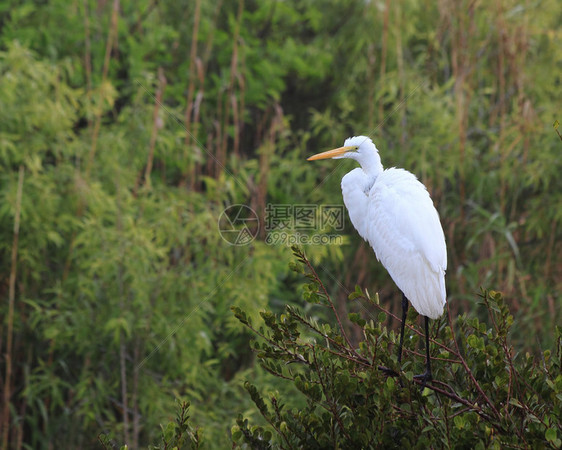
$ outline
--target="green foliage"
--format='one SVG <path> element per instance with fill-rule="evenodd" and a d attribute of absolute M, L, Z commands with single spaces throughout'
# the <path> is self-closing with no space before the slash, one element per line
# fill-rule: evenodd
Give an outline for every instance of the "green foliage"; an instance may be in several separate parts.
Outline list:
<path fill-rule="evenodd" d="M 313 268 L 308 267 L 302 311 L 294 309 L 299 276 L 287 271 L 288 247 L 268 244 L 264 229 L 248 247 L 229 246 L 218 234 L 217 222 L 226 205 L 249 204 L 264 219 L 266 204 L 341 204 L 339 179 L 352 163 L 308 165 L 305 156 L 340 144 L 349 134 L 372 134 L 386 166 L 403 166 L 415 173 L 428 187 L 440 212 L 449 247 L 448 293 L 453 315 L 467 311 L 463 334 L 487 321 L 487 309 L 471 307 L 480 285 L 497 287 L 521 330 L 510 337 L 518 362 L 528 350 L 536 358 L 555 344 L 554 329 L 560 323 L 562 191 L 559 166 L 560 142 L 551 125 L 559 116 L 557 67 L 562 59 L 558 0 L 521 5 L 514 1 L 366 2 L 362 0 L 209 2 L 189 0 L 51 1 L 5 0 L 0 11 L 0 294 L 14 299 L 14 314 L 10 319 L 8 301 L 0 305 L 0 369 L 10 400 L 1 424 L 14 448 L 92 448 L 100 432 L 132 448 L 157 439 L 158 424 L 168 422 L 174 398 L 190 398 L 193 421 L 205 428 L 207 442 L 220 448 L 231 444 L 226 432 L 237 425 L 244 439 L 262 440 L 269 426 L 244 389 L 246 379 L 308 409 L 308 396 L 296 398 L 300 388 L 315 399 L 319 389 L 304 369 L 311 361 L 259 367 L 248 345 L 251 334 L 231 313 L 230 307 L 251 326 L 265 320 L 264 331 L 280 338 L 290 330 L 296 342 L 318 340 L 319 331 L 330 338 L 330 350 L 357 340 L 357 332 L 380 333 L 379 345 L 390 349 L 396 336 L 381 324 L 388 315 L 378 307 L 393 308 L 394 285 L 347 221 L 340 245 L 310 245 L 306 252 L 327 283 L 319 290 Z M 469 352 L 486 352 L 490 336 L 475 330 L 471 339 L 459 333 L 459 345 Z M 346 305 L 347 290 L 357 283 L 379 293 L 367 302 L 359 288 Z M 263 340 L 257 354 L 268 358 L 296 348 L 277 349 Z M 300 384 L 280 383 L 277 375 L 290 368 L 301 376 Z M 561 438 L 548 423 L 543 434 L 549 443 Z M 379 352 L 384 364 L 396 371 L 396 359 Z M 20 170 L 25 174 L 21 202 L 16 196 Z M 13 231 L 18 210 L 22 224 L 16 240 Z M 269 416 L 276 414 L 270 399 L 265 400 Z M 330 298 L 337 299 L 339 324 Z M 319 351 L 315 358 L 331 357 Z"/>
<path fill-rule="evenodd" d="M 191 426 L 189 422 L 190 417 L 189 417 L 188 413 L 190 405 L 188 402 L 181 402 L 179 406 L 179 411 L 175 422 L 170 422 L 162 431 L 161 441 L 160 445 L 154 446 L 149 446 L 149 449 L 154 450 L 173 448 L 184 449 L 196 449 L 200 448 L 201 435 L 200 430 Z"/>
<path fill-rule="evenodd" d="M 434 326 L 431 350 L 434 379 L 423 388 L 413 374 L 421 366 L 415 344 L 422 332 L 417 327 L 407 331 L 415 333 L 415 338 L 406 341 L 406 350 L 409 356 L 399 368 L 394 353 L 397 337 L 384 325 L 389 313 L 382 308 L 380 316 L 363 318 L 358 313 L 349 317 L 361 330 L 364 339 L 351 346 L 343 328 L 316 322 L 290 306 L 281 316 L 262 312 L 263 325 L 255 325 L 240 308 L 233 308 L 236 317 L 254 333 L 253 349 L 264 368 L 287 383 L 292 383 L 306 400 L 306 408 L 294 408 L 293 399 L 270 393 L 266 399 L 255 385 L 246 382 L 245 388 L 269 426 L 255 426 L 241 416 L 232 431 L 232 438 L 238 446 L 248 445 L 252 448 L 418 448 L 438 447 L 457 448 L 559 448 L 562 436 L 562 384 L 560 347 L 555 356 L 546 350 L 538 361 L 528 354 L 517 354 L 512 347 L 510 336 L 514 320 L 499 292 L 482 290 L 480 297 L 492 325 L 461 315 L 454 325 L 441 320 Z M 298 260 L 304 265 L 326 307 L 336 311 L 320 280 L 302 252 L 295 248 Z M 375 304 L 357 289 L 349 298 Z M 561 337 L 558 329 L 558 348 Z"/>
<path fill-rule="evenodd" d="M 170 449 L 200 449 L 201 431 L 197 428 L 193 428 L 189 422 L 190 416 L 188 415 L 190 404 L 189 402 L 178 402 L 178 411 L 177 416 L 174 422 L 170 422 L 164 427 L 162 427 L 161 436 L 161 441 L 158 445 L 148 446 L 149 450 Z M 103 448 L 107 450 L 115 447 L 114 441 L 111 437 L 104 434 L 99 434 L 98 439 Z M 125 450 L 129 447 L 125 445 L 119 448 Z"/>

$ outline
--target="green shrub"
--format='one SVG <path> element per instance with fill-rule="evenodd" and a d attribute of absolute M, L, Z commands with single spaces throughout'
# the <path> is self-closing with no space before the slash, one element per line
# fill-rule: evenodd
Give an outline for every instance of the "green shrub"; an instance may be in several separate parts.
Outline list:
<path fill-rule="evenodd" d="M 160 442 L 154 446 L 149 446 L 149 450 L 166 449 L 176 449 L 183 448 L 198 449 L 200 445 L 201 434 L 200 429 L 192 427 L 189 421 L 190 418 L 189 413 L 190 403 L 183 401 L 178 403 L 178 412 L 175 422 L 169 422 L 166 427 L 162 427 Z M 113 440 L 110 436 L 101 433 L 98 437 L 100 444 L 106 449 L 115 447 Z M 129 446 L 123 445 L 120 450 L 126 450 Z"/>
<path fill-rule="evenodd" d="M 562 443 L 562 383 L 560 346 L 562 329 L 557 327 L 555 356 L 549 349 L 543 352 L 538 360 L 529 354 L 516 353 L 510 342 L 514 321 L 500 292 L 483 289 L 479 296 L 481 305 L 488 312 L 489 324 L 463 315 L 452 320 L 450 314 L 436 321 L 432 327 L 431 354 L 434 379 L 424 386 L 413 375 L 424 370 L 423 352 L 415 349 L 424 331 L 411 323 L 418 314 L 412 310 L 407 323 L 409 338 L 405 340 L 405 357 L 402 366 L 398 366 L 395 350 L 399 336 L 385 326 L 389 312 L 379 305 L 378 296 L 372 297 L 357 287 L 348 300 L 372 306 L 380 311 L 375 318 L 365 307 L 362 314 L 351 313 L 348 318 L 362 331 L 363 339 L 354 344 L 342 325 L 342 319 L 317 273 L 302 251 L 292 247 L 298 262 L 291 267 L 304 275 L 310 280 L 304 287 L 304 301 L 329 309 L 337 325 L 312 319 L 289 305 L 283 314 L 277 315 L 267 311 L 261 313 L 262 323 L 258 324 L 240 307 L 232 307 L 234 314 L 253 334 L 252 348 L 263 368 L 286 384 L 292 384 L 301 395 L 301 399 L 275 392 L 264 393 L 249 381 L 245 383 L 246 390 L 263 417 L 264 423 L 240 414 L 231 433 L 234 448 L 278 449 L 321 448 L 559 448 Z M 180 404 L 177 420 L 162 428 L 161 442 L 154 449 L 213 447 L 213 443 L 204 441 L 204 432 L 188 423 L 188 402 Z"/>
<path fill-rule="evenodd" d="M 399 368 L 394 351 L 398 336 L 384 325 L 389 313 L 379 306 L 376 297 L 371 298 L 358 288 L 349 296 L 350 300 L 370 303 L 382 311 L 377 317 L 365 317 L 353 312 L 349 318 L 362 330 L 363 340 L 357 344 L 352 343 L 341 327 L 313 321 L 291 306 L 280 316 L 262 312 L 263 325 L 255 325 L 240 308 L 233 308 L 236 317 L 255 333 L 253 348 L 264 368 L 295 386 L 307 400 L 306 409 L 294 409 L 291 398 L 280 398 L 273 392 L 265 397 L 256 386 L 246 382 L 246 390 L 270 426 L 256 428 L 241 416 L 231 434 L 237 446 L 246 444 L 256 448 L 349 448 L 395 447 L 406 448 L 450 447 L 459 448 L 560 447 L 562 435 L 562 383 L 559 327 L 556 357 L 547 349 L 538 361 L 528 354 L 517 354 L 510 343 L 513 321 L 500 292 L 481 290 L 480 299 L 489 316 L 489 324 L 462 315 L 453 322 L 450 317 L 437 320 L 432 330 L 431 351 L 434 379 L 420 390 L 421 381 L 414 379 L 414 373 L 423 371 L 423 353 L 414 348 L 423 332 L 416 327 L 409 331 L 415 337 L 406 341 L 406 351 L 410 354 Z M 311 283 L 305 288 L 305 301 L 330 307 L 339 325 L 341 320 L 329 295 L 304 253 L 294 248 L 299 263 L 295 270 L 304 270 Z"/>

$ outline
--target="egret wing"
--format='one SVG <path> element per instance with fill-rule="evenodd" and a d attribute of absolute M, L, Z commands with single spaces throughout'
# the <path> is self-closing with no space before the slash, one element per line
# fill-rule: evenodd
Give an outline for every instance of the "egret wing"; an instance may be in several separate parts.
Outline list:
<path fill-rule="evenodd" d="M 427 191 L 414 175 L 401 169 L 388 169 L 379 176 L 369 193 L 369 197 L 366 223 L 368 223 L 367 238 L 378 258 L 401 290 L 420 314 L 435 318 L 441 315 L 446 298 L 444 276 L 447 262 L 444 236 L 437 212 Z"/>

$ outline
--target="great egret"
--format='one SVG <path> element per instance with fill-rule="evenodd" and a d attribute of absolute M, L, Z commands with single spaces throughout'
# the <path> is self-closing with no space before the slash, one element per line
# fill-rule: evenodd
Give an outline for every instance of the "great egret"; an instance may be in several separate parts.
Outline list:
<path fill-rule="evenodd" d="M 369 137 L 357 136 L 346 139 L 343 147 L 317 154 L 308 158 L 309 161 L 330 158 L 335 159 L 348 158 L 356 160 L 361 166 L 346 174 L 341 183 L 343 198 L 353 225 L 359 233 L 373 248 L 377 258 L 384 266 L 402 293 L 402 318 L 398 357 L 401 362 L 405 323 L 409 300 L 418 313 L 425 316 L 426 372 L 415 377 L 422 380 L 423 384 L 432 378 L 429 350 L 429 339 L 428 318 L 436 319 L 442 315 L 446 300 L 445 275 L 447 260 L 445 238 L 438 214 L 426 188 L 413 174 L 403 169 L 393 168 L 384 170 L 377 148 Z"/>

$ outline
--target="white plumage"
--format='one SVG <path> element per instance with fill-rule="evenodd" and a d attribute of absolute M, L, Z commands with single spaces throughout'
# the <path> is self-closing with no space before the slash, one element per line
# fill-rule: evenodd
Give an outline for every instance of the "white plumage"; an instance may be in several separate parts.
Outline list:
<path fill-rule="evenodd" d="M 361 167 L 353 170 L 344 176 L 341 184 L 344 201 L 353 224 L 359 233 L 373 248 L 377 258 L 387 270 L 398 287 L 421 315 L 434 319 L 442 315 L 446 300 L 445 279 L 444 279 L 447 262 L 445 238 L 438 214 L 424 185 L 410 172 L 398 168 L 383 169 L 378 151 L 369 137 L 357 136 L 346 140 L 343 147 L 313 156 L 309 160 L 329 158 L 349 158 L 357 160 Z"/>

